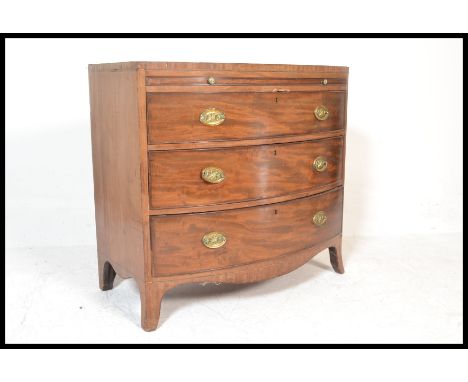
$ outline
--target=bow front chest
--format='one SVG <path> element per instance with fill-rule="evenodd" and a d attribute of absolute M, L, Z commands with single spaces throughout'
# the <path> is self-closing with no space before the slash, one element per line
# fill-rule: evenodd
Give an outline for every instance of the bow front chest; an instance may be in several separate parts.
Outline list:
<path fill-rule="evenodd" d="M 116 273 L 123 278 L 133 277 L 137 281 L 141 298 L 141 319 L 143 330 L 155 330 L 158 324 L 161 300 L 166 290 L 185 283 L 248 283 L 275 277 L 292 271 L 328 247 L 332 266 L 336 272 L 343 273 L 341 242 L 348 68 L 324 66 L 142 62 L 89 65 L 94 188 L 100 289 L 111 290 Z"/>

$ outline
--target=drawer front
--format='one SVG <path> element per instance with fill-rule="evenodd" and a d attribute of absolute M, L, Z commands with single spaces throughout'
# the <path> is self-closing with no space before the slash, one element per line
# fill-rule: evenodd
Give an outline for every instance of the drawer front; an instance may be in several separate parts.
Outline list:
<path fill-rule="evenodd" d="M 152 209 L 164 208 L 202 206 L 248 201 L 283 196 L 302 192 L 322 189 L 328 185 L 335 186 L 342 178 L 342 159 L 343 137 L 329 139 L 296 143 L 241 147 L 226 149 L 210 149 L 167 151 L 154 151 L 149 153 L 149 177 L 150 205 Z"/>
<path fill-rule="evenodd" d="M 229 267 L 272 258 L 301 250 L 318 244 L 335 236 L 341 232 L 343 192 L 341 187 L 332 191 L 317 195 L 287 202 L 220 212 L 151 217 L 150 223 L 153 263 L 153 275 L 161 276 L 192 273 Z"/>
<path fill-rule="evenodd" d="M 282 86 L 307 85 L 311 86 L 318 85 L 324 85 L 324 80 L 328 86 L 333 85 L 346 85 L 346 78 L 326 78 L 328 79 L 313 77 L 305 77 L 301 78 L 287 77 L 282 78 L 268 77 L 259 78 L 253 77 L 235 77 L 227 75 L 222 75 L 213 77 L 208 75 L 203 76 L 191 75 L 180 77 L 146 77 L 146 86 L 165 86 L 169 85 L 184 86 L 205 86 L 203 85 L 230 86 L 263 85 Z"/>
<path fill-rule="evenodd" d="M 232 93 L 197 94 L 191 93 L 147 93 L 147 104 L 148 144 L 174 143 L 265 138 L 286 135 L 300 135 L 344 129 L 345 103 L 345 92 L 263 92 L 241 93 Z M 214 109 L 216 114 L 211 113 L 212 119 L 201 117 L 202 113 L 209 113 Z"/>
<path fill-rule="evenodd" d="M 207 86 L 209 85 L 217 87 L 222 86 L 237 86 L 260 85 L 282 86 L 289 87 L 297 85 L 320 86 L 347 85 L 347 78 L 335 74 L 327 73 L 329 74 L 322 73 L 328 78 L 306 75 L 298 76 L 297 73 L 272 73 L 262 76 L 257 73 L 217 73 L 217 75 L 213 75 L 209 72 L 192 72 L 183 76 L 164 76 L 163 73 L 158 76 L 147 76 L 145 82 L 147 86 Z"/>

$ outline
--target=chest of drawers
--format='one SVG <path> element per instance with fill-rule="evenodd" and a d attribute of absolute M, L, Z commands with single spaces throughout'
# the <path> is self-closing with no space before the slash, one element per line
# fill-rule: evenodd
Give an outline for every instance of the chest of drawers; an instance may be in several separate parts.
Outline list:
<path fill-rule="evenodd" d="M 189 283 L 249 283 L 279 276 L 298 268 L 324 249 L 329 249 L 331 264 L 336 272 L 343 273 L 341 244 L 348 67 L 321 66 L 141 62 L 89 65 L 94 191 L 100 289 L 111 290 L 116 273 L 123 278 L 134 277 L 138 285 L 141 298 L 141 319 L 143 330 L 155 330 L 158 324 L 161 300 L 166 291 L 178 285 Z"/>

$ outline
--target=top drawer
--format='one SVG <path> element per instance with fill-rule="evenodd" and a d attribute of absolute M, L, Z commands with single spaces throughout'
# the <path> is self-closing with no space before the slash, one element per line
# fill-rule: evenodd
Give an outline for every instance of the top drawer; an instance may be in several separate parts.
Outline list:
<path fill-rule="evenodd" d="M 346 92 L 277 92 L 181 93 L 147 93 L 148 144 L 200 142 L 265 138 L 287 135 L 302 135 L 344 129 Z"/>

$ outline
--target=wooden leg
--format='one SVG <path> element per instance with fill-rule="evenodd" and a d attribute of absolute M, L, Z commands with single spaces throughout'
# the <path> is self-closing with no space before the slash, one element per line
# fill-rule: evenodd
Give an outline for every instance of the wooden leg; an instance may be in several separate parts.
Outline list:
<path fill-rule="evenodd" d="M 142 328 L 146 331 L 153 331 L 157 328 L 159 320 L 160 314 L 161 303 L 165 290 L 164 288 L 155 283 L 146 283 L 142 286 L 140 286 L 141 312 L 141 324 Z"/>
<path fill-rule="evenodd" d="M 98 259 L 99 277 L 99 284 L 100 288 L 104 291 L 112 289 L 116 273 L 114 269 L 111 264 L 107 261 Z"/>
<path fill-rule="evenodd" d="M 333 268 L 335 272 L 342 274 L 344 273 L 344 267 L 342 257 L 342 241 L 341 237 L 339 237 L 334 244 L 334 245 L 329 247 L 330 261 Z"/>

